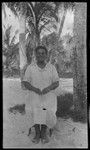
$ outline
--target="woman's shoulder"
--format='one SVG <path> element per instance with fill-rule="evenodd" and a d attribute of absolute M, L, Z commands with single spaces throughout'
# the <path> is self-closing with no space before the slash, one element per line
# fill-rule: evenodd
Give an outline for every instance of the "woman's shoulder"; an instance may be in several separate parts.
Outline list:
<path fill-rule="evenodd" d="M 32 62 L 31 64 L 28 64 L 27 66 L 27 70 L 32 70 L 33 66 Z"/>
<path fill-rule="evenodd" d="M 51 69 L 55 68 L 55 65 L 50 63 L 49 61 L 48 65 Z"/>

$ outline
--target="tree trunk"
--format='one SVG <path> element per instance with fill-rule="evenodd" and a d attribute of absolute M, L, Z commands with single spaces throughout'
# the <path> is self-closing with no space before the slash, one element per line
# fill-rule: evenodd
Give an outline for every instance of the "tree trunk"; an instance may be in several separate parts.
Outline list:
<path fill-rule="evenodd" d="M 75 11 L 74 26 L 74 33 L 75 47 L 73 51 L 74 56 L 73 67 L 73 86 L 74 84 L 73 88 L 74 94 L 73 92 L 73 97 L 75 109 L 77 111 L 85 110 L 86 109 L 87 97 L 87 82 L 86 71 L 87 73 L 86 67 L 87 69 L 86 64 L 87 66 L 86 61 L 87 57 L 86 56 L 86 3 L 76 3 L 75 7 Z"/>
<path fill-rule="evenodd" d="M 63 15 L 60 26 L 58 33 L 58 37 L 57 41 L 58 41 L 56 45 L 56 49 L 58 49 L 58 47 L 60 40 L 61 35 L 64 24 L 67 12 L 67 10 L 64 10 Z M 51 49 L 51 53 L 50 51 L 48 61 L 51 60 L 49 61 L 54 62 L 55 61 L 54 57 L 55 59 L 56 54 L 53 49 L 52 51 Z M 50 57 L 51 57 L 51 58 L 50 59 Z"/>
<path fill-rule="evenodd" d="M 39 46 L 40 44 L 40 34 L 37 28 L 36 29 L 36 46 Z"/>
<path fill-rule="evenodd" d="M 35 63 L 35 48 L 40 45 L 40 34 L 36 32 L 35 31 L 35 35 L 33 40 L 34 40 L 33 50 L 32 59 L 32 63 Z"/>
<path fill-rule="evenodd" d="M 20 63 L 20 71 L 21 81 L 22 81 L 24 74 L 25 67 L 27 63 L 26 51 L 26 47 L 25 44 L 26 46 L 25 42 L 26 44 L 25 39 L 25 31 L 26 23 L 26 19 L 25 15 L 20 15 L 19 18 L 20 27 L 19 30 L 19 49 Z"/>
<path fill-rule="evenodd" d="M 59 41 L 60 39 L 60 38 L 64 24 L 67 12 L 67 10 L 64 10 L 64 12 L 61 22 L 59 30 L 58 39 Z"/>

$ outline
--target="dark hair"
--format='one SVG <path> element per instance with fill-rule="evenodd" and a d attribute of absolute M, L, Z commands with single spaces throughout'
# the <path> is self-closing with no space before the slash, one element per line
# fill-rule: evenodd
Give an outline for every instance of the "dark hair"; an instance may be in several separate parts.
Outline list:
<path fill-rule="evenodd" d="M 36 54 L 39 49 L 44 49 L 47 55 L 48 51 L 47 48 L 44 46 L 37 46 L 35 50 L 35 52 Z"/>

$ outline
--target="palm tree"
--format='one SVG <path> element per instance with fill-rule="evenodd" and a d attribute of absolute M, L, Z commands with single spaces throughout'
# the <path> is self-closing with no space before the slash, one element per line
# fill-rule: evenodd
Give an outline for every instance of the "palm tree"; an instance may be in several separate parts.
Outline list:
<path fill-rule="evenodd" d="M 76 3 L 75 6 L 75 10 L 74 27 L 74 35 L 75 47 L 73 51 L 74 56 L 73 65 L 73 78 L 74 86 L 73 88 L 74 94 L 73 98 L 74 102 L 75 110 L 81 112 L 81 111 L 84 112 L 84 109 L 86 113 L 87 96 L 87 89 L 86 91 L 87 87 L 87 78 L 86 76 L 87 72 L 86 67 L 87 69 L 86 65 L 86 61 L 87 59 L 86 54 L 87 56 L 86 51 L 86 6 L 87 8 L 86 3 Z"/>
<path fill-rule="evenodd" d="M 27 63 L 26 50 L 26 43 L 27 43 L 25 39 L 26 33 L 26 22 L 27 22 L 30 28 L 30 31 L 28 35 L 28 39 L 30 39 L 31 34 L 32 35 L 33 43 L 34 47 L 35 47 L 40 44 L 40 38 L 42 31 L 46 28 L 48 31 L 48 27 L 52 26 L 52 27 L 56 28 L 55 24 L 58 20 L 58 12 L 59 6 L 63 3 L 57 2 L 34 2 L 36 3 L 28 2 L 9 2 L 5 4 L 13 11 L 16 16 L 18 16 L 20 24 L 19 41 L 19 45 L 20 61 L 21 79 L 23 78 L 24 70 L 25 70 L 24 67 L 25 67 Z M 65 19 L 65 17 L 67 10 L 72 3 L 64 3 L 64 11 L 59 31 L 58 38 L 58 40 L 62 31 L 63 26 Z M 31 42 L 28 40 L 27 40 L 27 41 Z"/>
<path fill-rule="evenodd" d="M 28 2 L 9 2 L 5 4 L 13 11 L 16 16 L 18 16 L 20 24 L 19 40 L 20 50 L 19 49 L 20 57 L 20 68 L 21 72 L 24 72 L 22 71 L 24 67 L 27 63 L 26 52 L 26 43 L 25 38 L 26 32 L 25 34 L 26 30 L 26 20 L 29 26 L 31 31 L 31 33 L 33 36 L 33 41 L 35 41 L 35 46 L 36 46 L 40 44 L 40 35 L 43 29 L 49 24 L 49 25 L 53 22 L 58 21 L 58 18 L 55 12 L 55 5 L 52 4 L 54 3 L 48 2 L 34 2 L 36 3 Z M 21 75 L 21 79 L 23 76 L 24 75 Z M 22 74 L 24 73 L 20 73 Z M 29 35 L 30 37 L 30 34 Z"/>
<path fill-rule="evenodd" d="M 55 6 L 51 5 L 53 4 L 49 2 L 35 2 L 34 6 L 32 2 L 17 2 L 13 3 L 9 2 L 8 4 L 7 2 L 7 6 L 13 11 L 15 15 L 17 15 L 16 11 L 19 11 L 19 18 L 21 19 L 22 19 L 22 15 L 26 15 L 25 16 L 28 21 L 29 25 L 32 29 L 30 30 L 34 30 L 34 32 L 36 39 L 37 44 L 41 43 L 40 42 L 40 36 L 41 32 L 43 29 L 44 28 L 45 28 L 47 24 L 51 24 L 52 22 L 55 23 L 53 22 L 58 21 L 58 18 L 56 14 L 55 13 Z M 21 15 L 21 18 L 20 17 Z"/>
<path fill-rule="evenodd" d="M 55 46 L 56 44 L 56 48 L 55 48 L 58 52 L 58 46 L 59 46 L 61 41 L 62 41 L 61 39 L 61 35 L 65 20 L 67 12 L 69 9 L 73 11 L 75 3 L 74 5 L 74 2 L 55 2 L 56 6 L 55 10 L 58 17 L 58 20 L 60 25 L 59 30 L 57 34 L 56 41 L 55 39 L 56 43 Z M 56 53 L 54 49 L 51 49 L 49 52 L 49 56 L 50 58 L 52 54 L 53 55 L 55 56 L 55 52 Z M 59 15 L 59 12 L 60 8 L 62 11 L 62 16 L 60 19 Z M 53 37 L 51 38 L 52 40 L 50 41 L 53 41 Z"/>

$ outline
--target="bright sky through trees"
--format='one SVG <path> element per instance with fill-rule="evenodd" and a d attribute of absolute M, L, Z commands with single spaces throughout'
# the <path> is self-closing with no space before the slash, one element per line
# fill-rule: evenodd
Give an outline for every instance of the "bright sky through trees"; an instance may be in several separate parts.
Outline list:
<path fill-rule="evenodd" d="M 3 12 L 2 15 L 2 24 L 5 25 L 6 29 L 9 25 L 12 25 L 12 35 L 10 36 L 13 36 L 16 30 L 19 29 L 19 23 L 18 18 L 15 17 L 12 13 L 10 9 L 6 7 L 6 13 L 7 17 L 5 19 Z M 72 35 L 73 33 L 73 27 L 74 17 L 74 13 L 70 10 L 69 10 L 66 15 L 66 16 L 65 20 L 64 25 L 61 36 L 62 36 L 68 33 Z M 42 36 L 48 34 L 50 34 L 45 30 L 42 34 Z M 16 41 L 16 42 L 19 41 L 19 34 L 17 34 Z"/>

